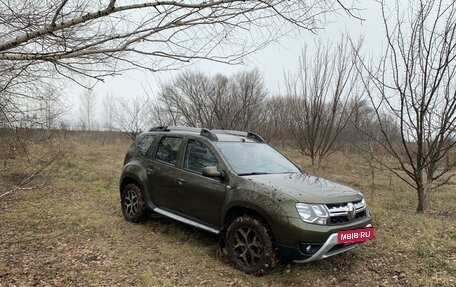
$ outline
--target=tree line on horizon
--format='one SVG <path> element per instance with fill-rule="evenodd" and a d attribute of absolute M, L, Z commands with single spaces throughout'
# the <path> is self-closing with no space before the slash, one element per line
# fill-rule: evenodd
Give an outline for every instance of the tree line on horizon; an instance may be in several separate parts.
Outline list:
<path fill-rule="evenodd" d="M 412 4 L 405 15 L 401 15 L 397 6 L 390 10 L 384 0 L 378 2 L 381 9 L 386 41 L 383 53 L 379 58 L 366 58 L 361 43 L 345 37 L 338 43 L 317 45 L 316 52 L 311 55 L 304 49 L 297 73 L 285 76 L 286 93 L 279 95 L 268 94 L 259 70 L 243 71 L 229 77 L 222 75 L 208 76 L 201 72 L 185 71 L 160 87 L 158 95 L 146 95 L 120 100 L 108 96 L 103 100 L 104 128 L 125 130 L 132 138 L 148 127 L 158 124 L 197 126 L 222 129 L 254 130 L 273 142 L 289 146 L 310 158 L 314 169 L 331 154 L 349 144 L 369 162 L 381 165 L 416 190 L 418 199 L 417 212 L 423 212 L 428 207 L 432 193 L 436 188 L 449 182 L 456 173 L 456 85 L 454 80 L 456 72 L 456 3 L 439 0 L 421 0 Z M 344 5 L 340 0 L 335 6 L 331 1 L 220 1 L 119 3 L 115 1 L 61 0 L 42 1 L 28 0 L 8 2 L 0 5 L 0 71 L 0 131 L 2 152 L 19 143 L 25 150 L 29 141 L 20 128 L 38 127 L 43 129 L 64 128 L 59 120 L 65 100 L 60 94 L 62 81 L 69 80 L 87 88 L 81 96 L 78 127 L 90 130 L 101 127 L 94 121 L 95 97 L 85 79 L 99 80 L 135 67 L 155 72 L 173 69 L 196 58 L 232 64 L 288 32 L 290 28 L 316 32 L 333 15 L 343 13 L 361 20 L 357 7 Z M 247 30 L 260 36 L 254 39 L 238 37 Z M 226 55 L 223 48 L 230 46 L 233 53 Z M 144 12 L 149 17 L 135 17 Z"/>

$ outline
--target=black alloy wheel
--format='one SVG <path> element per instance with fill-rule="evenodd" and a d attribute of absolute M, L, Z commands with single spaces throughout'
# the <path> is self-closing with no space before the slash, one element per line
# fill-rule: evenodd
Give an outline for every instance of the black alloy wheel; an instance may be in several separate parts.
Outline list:
<path fill-rule="evenodd" d="M 147 214 L 147 211 L 145 206 L 144 199 L 141 189 L 135 184 L 128 184 L 123 188 L 121 200 L 122 210 L 124 217 L 127 221 L 135 222 L 139 222 L 145 219 Z"/>
<path fill-rule="evenodd" d="M 237 268 L 248 274 L 262 275 L 274 268 L 278 261 L 278 254 L 274 245 L 271 232 L 269 226 L 260 220 L 250 215 L 244 215 L 233 220 L 228 229 L 226 235 L 226 245 L 228 253 Z"/>

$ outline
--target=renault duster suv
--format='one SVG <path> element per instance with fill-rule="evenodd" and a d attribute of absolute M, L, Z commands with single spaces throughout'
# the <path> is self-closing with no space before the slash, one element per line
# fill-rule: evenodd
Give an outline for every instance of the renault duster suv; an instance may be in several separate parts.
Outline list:
<path fill-rule="evenodd" d="M 120 181 L 120 191 L 122 212 L 126 220 L 136 222 L 143 220 L 152 211 L 219 236 L 222 247 L 239 269 L 250 274 L 264 274 L 275 266 L 279 255 L 297 262 L 308 262 L 325 258 L 350 250 L 358 243 L 372 238 L 371 218 L 362 194 L 350 187 L 307 174 L 280 153 L 265 143 L 262 137 L 254 133 L 224 130 L 213 130 L 196 128 L 160 126 L 140 135 L 134 142 L 126 155 Z"/>

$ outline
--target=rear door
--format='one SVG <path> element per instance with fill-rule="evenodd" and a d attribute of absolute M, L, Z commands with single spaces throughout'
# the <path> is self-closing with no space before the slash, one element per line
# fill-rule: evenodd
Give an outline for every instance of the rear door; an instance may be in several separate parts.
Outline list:
<path fill-rule="evenodd" d="M 152 158 L 148 160 L 147 165 L 148 183 L 150 194 L 153 204 L 159 207 L 170 209 L 173 209 L 173 204 L 177 186 L 175 178 L 176 176 L 177 166 L 180 161 L 182 152 L 183 140 L 181 137 L 173 136 L 163 136 L 158 143 L 155 154 L 152 154 Z"/>

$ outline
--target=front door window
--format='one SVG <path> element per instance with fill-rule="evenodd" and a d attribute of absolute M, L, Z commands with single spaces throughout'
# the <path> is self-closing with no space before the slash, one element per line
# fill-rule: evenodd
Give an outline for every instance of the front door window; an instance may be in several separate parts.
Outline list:
<path fill-rule="evenodd" d="M 195 140 L 189 139 L 188 142 L 184 162 L 184 169 L 190 170 L 201 174 L 204 168 L 210 166 L 217 166 L 217 160 L 213 153 L 212 153 L 208 147 L 199 142 Z"/>

